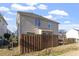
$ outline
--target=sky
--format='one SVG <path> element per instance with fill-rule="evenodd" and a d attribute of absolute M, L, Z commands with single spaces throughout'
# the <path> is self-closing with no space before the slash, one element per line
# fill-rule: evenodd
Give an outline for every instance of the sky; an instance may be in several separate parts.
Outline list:
<path fill-rule="evenodd" d="M 79 4 L 77 3 L 32 3 L 34 4 L 30 3 L 0 3 L 0 12 L 3 16 L 6 21 L 7 21 L 8 25 L 8 29 L 12 31 L 13 32 L 15 32 L 17 30 L 16 21 L 16 17 L 17 11 L 30 12 L 37 14 L 50 19 L 54 21 L 60 22 L 59 23 L 59 29 L 69 30 L 70 29 L 75 28 L 79 29 Z"/>

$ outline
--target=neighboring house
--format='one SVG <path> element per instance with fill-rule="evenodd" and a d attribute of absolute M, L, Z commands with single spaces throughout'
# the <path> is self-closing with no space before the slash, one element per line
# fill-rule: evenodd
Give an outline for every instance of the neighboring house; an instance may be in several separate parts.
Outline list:
<path fill-rule="evenodd" d="M 58 35 L 59 39 L 64 40 L 66 37 L 66 31 L 64 30 L 59 30 L 59 37 Z"/>
<path fill-rule="evenodd" d="M 59 42 L 60 45 L 64 44 L 64 40 L 66 39 L 66 31 L 64 30 L 59 30 L 59 36 L 58 34 Z"/>
<path fill-rule="evenodd" d="M 17 36 L 17 30 L 14 32 L 15 36 Z"/>
<path fill-rule="evenodd" d="M 12 32 L 8 29 L 7 28 L 7 33 L 12 34 Z"/>
<path fill-rule="evenodd" d="M 69 30 L 66 34 L 66 38 L 71 38 L 75 39 L 75 42 L 79 42 L 79 30 L 75 29 L 73 29 Z"/>
<path fill-rule="evenodd" d="M 43 17 L 35 14 L 34 13 L 22 12 L 17 12 L 17 24 L 18 30 L 18 34 L 26 34 L 30 33 L 39 34 L 45 34 L 43 33 L 47 34 L 58 35 L 58 24 L 60 23 L 57 22 Z"/>
<path fill-rule="evenodd" d="M 0 36 L 3 37 L 4 33 L 7 33 L 7 26 L 8 24 L 7 23 L 1 14 L 0 15 Z"/>

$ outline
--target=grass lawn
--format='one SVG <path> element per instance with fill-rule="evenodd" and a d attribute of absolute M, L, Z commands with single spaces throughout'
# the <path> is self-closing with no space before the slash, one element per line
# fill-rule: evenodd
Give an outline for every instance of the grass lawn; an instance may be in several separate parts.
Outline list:
<path fill-rule="evenodd" d="M 19 54 L 19 50 L 18 47 L 17 47 L 12 50 L 4 49 L 0 49 L 0 56 L 57 56 L 65 53 L 70 51 L 74 51 L 79 49 L 79 43 L 73 43 L 75 44 L 62 45 L 62 46 L 47 48 L 49 49 L 44 49 L 40 51 L 33 52 L 24 54 Z"/>

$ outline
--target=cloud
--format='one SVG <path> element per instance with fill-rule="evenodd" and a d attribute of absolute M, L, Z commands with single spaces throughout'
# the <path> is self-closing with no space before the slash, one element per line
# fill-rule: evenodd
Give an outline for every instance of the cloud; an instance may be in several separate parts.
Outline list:
<path fill-rule="evenodd" d="M 34 6 L 35 5 L 40 4 L 38 3 L 26 3 L 26 5 Z"/>
<path fill-rule="evenodd" d="M 8 14 L 16 16 L 16 13 L 14 13 L 10 11 L 6 13 L 8 13 Z"/>
<path fill-rule="evenodd" d="M 64 21 L 64 23 L 68 24 L 72 22 L 69 21 Z"/>
<path fill-rule="evenodd" d="M 14 32 L 17 30 L 17 29 L 16 25 L 8 24 L 7 28 L 11 31 Z"/>
<path fill-rule="evenodd" d="M 0 12 L 6 12 L 10 11 L 10 9 L 6 7 L 0 7 Z"/>
<path fill-rule="evenodd" d="M 46 3 L 79 3 L 79 0 L 71 0 L 73 1 L 69 0 L 1 0 L 0 2 L 6 3 L 4 2 L 9 3 L 26 3 L 28 2 L 35 3 L 33 2 L 37 3 L 35 2 Z"/>
<path fill-rule="evenodd" d="M 43 17 L 46 17 L 44 18 L 52 19 L 52 15 L 48 15 Z"/>
<path fill-rule="evenodd" d="M 9 21 L 13 20 L 13 19 L 9 17 L 5 17 L 4 15 L 4 19 L 7 21 Z"/>
<path fill-rule="evenodd" d="M 79 29 L 79 24 L 60 24 L 59 27 L 59 29 L 64 29 L 68 31 L 69 30 L 73 28 L 76 29 L 76 28 Z"/>
<path fill-rule="evenodd" d="M 55 18 L 51 15 L 46 15 L 48 16 L 43 16 L 43 17 L 53 20 L 57 19 Z"/>
<path fill-rule="evenodd" d="M 10 8 L 6 7 L 0 7 L 0 11 L 3 15 L 4 14 L 16 15 L 16 13 L 11 12 Z"/>
<path fill-rule="evenodd" d="M 43 4 L 40 4 L 37 8 L 44 10 L 48 9 L 47 8 L 47 6 Z"/>
<path fill-rule="evenodd" d="M 47 13 L 57 15 L 64 16 L 68 16 L 68 13 L 63 10 L 53 10 Z"/>
<path fill-rule="evenodd" d="M 37 8 L 33 6 L 24 6 L 20 4 L 13 4 L 11 5 L 12 9 L 13 9 L 21 11 L 31 10 L 35 10 Z"/>

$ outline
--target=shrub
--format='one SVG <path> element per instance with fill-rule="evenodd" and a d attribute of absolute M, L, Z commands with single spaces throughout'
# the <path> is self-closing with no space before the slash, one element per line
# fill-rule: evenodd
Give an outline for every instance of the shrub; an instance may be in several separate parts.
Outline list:
<path fill-rule="evenodd" d="M 4 39 L 5 37 L 8 41 L 11 35 L 9 33 L 5 33 L 4 35 Z"/>

